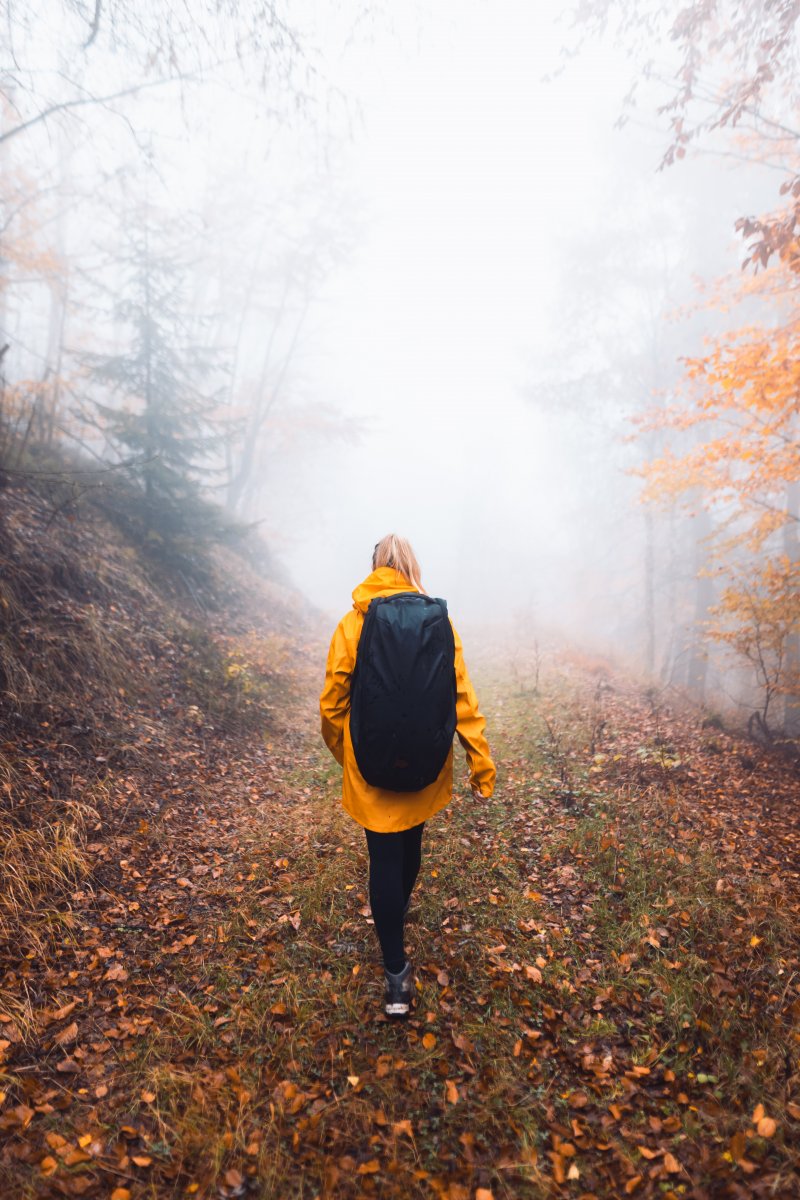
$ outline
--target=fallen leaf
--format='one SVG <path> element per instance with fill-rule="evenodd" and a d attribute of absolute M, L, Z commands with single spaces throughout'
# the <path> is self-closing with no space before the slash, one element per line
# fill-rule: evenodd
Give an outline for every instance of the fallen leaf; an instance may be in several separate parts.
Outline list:
<path fill-rule="evenodd" d="M 777 1122 L 772 1117 L 764 1116 L 758 1122 L 756 1128 L 759 1135 L 766 1139 L 773 1137 L 777 1130 Z"/>
<path fill-rule="evenodd" d="M 63 1019 L 71 1013 L 77 1005 L 77 1001 L 73 1000 L 52 1013 L 49 1019 L 51 1024 Z"/>

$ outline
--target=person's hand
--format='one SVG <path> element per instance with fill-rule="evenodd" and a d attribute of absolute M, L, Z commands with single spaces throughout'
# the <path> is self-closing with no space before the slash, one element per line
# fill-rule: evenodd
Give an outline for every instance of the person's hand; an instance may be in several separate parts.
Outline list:
<path fill-rule="evenodd" d="M 483 797 L 479 786 L 474 783 L 470 785 L 472 794 L 475 798 L 479 799 L 483 799 Z"/>

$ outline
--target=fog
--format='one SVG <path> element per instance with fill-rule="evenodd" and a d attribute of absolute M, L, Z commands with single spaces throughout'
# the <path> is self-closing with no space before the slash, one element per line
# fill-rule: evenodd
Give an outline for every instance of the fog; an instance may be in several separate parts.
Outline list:
<path fill-rule="evenodd" d="M 753 152 L 744 123 L 702 133 L 679 163 L 659 169 L 671 139 L 670 114 L 658 111 L 675 93 L 680 54 L 662 21 L 656 42 L 644 47 L 574 25 L 567 4 L 463 0 L 389 8 L 290 2 L 268 25 L 258 5 L 146 5 L 136 13 L 50 0 L 27 9 L 9 6 L 3 77 L 6 133 L 56 103 L 74 102 L 3 142 L 6 281 L 2 295 L 3 365 L 19 428 L 44 382 L 63 376 L 52 437 L 76 441 L 105 462 L 125 457 L 108 430 L 84 419 L 89 401 L 123 409 L 131 401 L 93 372 L 87 356 L 120 351 L 129 317 L 114 308 L 131 284 L 125 251 L 143 228 L 188 279 L 183 341 L 214 351 L 195 381 L 230 423 L 217 430 L 206 494 L 261 530 L 296 586 L 331 617 L 345 611 L 379 537 L 392 530 L 413 540 L 429 591 L 447 597 L 456 622 L 483 623 L 523 613 L 531 631 L 558 635 L 684 685 L 687 648 L 696 636 L 697 541 L 691 506 L 647 507 L 633 469 L 659 454 L 665 435 L 636 436 L 632 417 L 674 400 L 689 357 L 726 328 L 727 308 L 708 304 L 708 290 L 739 272 L 745 250 L 735 220 L 776 207 L 782 147 Z M 730 64 L 709 63 L 712 84 Z M 88 104 L 130 86 L 132 94 Z"/>

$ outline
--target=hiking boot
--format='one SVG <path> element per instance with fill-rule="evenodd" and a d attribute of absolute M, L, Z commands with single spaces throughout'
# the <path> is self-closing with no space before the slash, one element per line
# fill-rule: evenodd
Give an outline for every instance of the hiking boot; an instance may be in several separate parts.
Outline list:
<path fill-rule="evenodd" d="M 414 982 L 411 964 L 407 961 L 405 967 L 398 975 L 385 970 L 384 1010 L 387 1017 L 396 1018 L 403 1018 L 409 1015 L 412 1004 Z"/>

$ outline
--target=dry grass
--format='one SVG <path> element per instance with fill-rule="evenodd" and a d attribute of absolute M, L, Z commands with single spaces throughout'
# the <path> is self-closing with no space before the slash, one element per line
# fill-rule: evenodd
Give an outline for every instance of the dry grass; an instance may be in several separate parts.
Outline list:
<path fill-rule="evenodd" d="M 97 812 L 88 805 L 72 802 L 63 806 L 64 816 L 43 816 L 31 826 L 6 825 L 0 857 L 0 944 L 16 946 L 18 951 L 32 952 L 44 956 L 48 947 L 69 925 L 69 897 L 77 881 L 87 873 L 90 864 L 84 850 L 88 821 L 97 819 Z"/>

